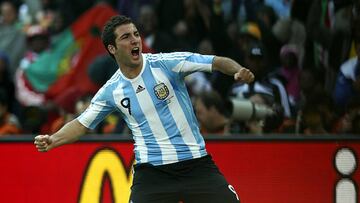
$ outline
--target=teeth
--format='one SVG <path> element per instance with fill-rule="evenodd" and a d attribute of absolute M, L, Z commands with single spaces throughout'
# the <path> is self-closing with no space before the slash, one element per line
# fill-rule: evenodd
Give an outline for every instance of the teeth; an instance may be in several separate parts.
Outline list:
<path fill-rule="evenodd" d="M 133 51 L 138 51 L 139 49 L 140 48 L 137 47 L 133 48 Z"/>

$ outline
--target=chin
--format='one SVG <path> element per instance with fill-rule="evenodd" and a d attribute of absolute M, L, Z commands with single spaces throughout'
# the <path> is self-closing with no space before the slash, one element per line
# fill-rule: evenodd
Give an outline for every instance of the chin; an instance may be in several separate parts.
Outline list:
<path fill-rule="evenodd" d="M 135 61 L 137 62 L 133 61 L 130 65 L 131 68 L 138 68 L 141 64 L 141 62 L 139 61 Z"/>

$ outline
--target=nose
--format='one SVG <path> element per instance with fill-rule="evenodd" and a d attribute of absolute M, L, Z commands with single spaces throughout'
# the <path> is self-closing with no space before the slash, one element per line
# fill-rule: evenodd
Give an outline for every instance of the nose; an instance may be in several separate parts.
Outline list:
<path fill-rule="evenodd" d="M 135 44 L 139 43 L 140 39 L 140 37 L 133 35 L 132 34 L 131 42 L 130 40 L 131 44 Z"/>

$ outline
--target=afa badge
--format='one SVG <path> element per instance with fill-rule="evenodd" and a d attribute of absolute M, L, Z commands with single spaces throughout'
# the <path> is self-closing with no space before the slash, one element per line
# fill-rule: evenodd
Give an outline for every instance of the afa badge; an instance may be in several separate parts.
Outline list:
<path fill-rule="evenodd" d="M 163 100 L 169 96 L 169 90 L 167 86 L 163 83 L 159 83 L 161 84 L 157 84 L 154 88 L 155 95 L 156 95 L 158 99 Z"/>

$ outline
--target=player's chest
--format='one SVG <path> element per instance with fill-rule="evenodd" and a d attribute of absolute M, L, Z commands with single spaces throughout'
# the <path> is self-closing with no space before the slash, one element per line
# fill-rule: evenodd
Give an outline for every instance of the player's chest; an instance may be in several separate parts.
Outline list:
<path fill-rule="evenodd" d="M 115 101 L 118 108 L 124 115 L 139 118 L 161 112 L 168 108 L 172 108 L 172 102 L 174 104 L 176 87 L 174 87 L 173 83 L 167 77 L 156 76 L 141 78 L 135 81 L 124 83 L 121 89 L 121 94 L 115 95 Z"/>

